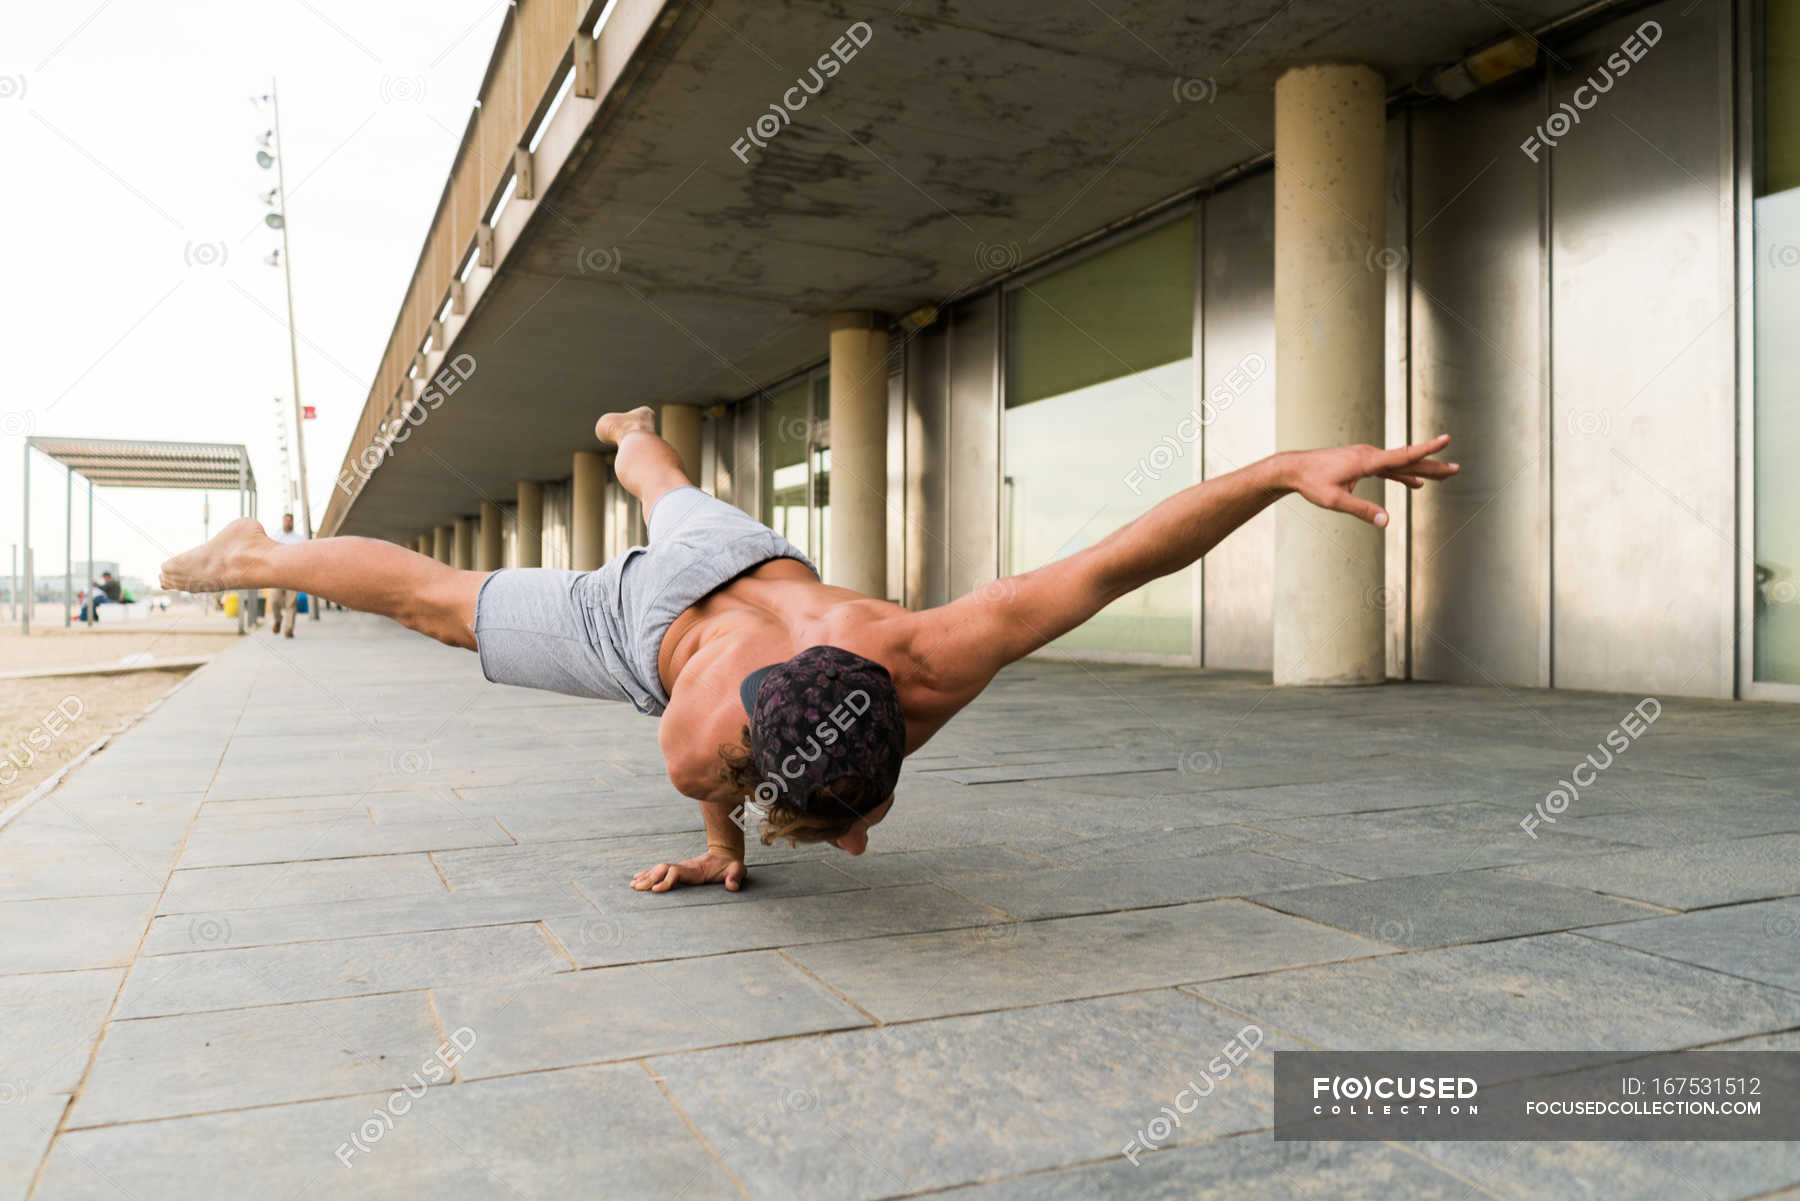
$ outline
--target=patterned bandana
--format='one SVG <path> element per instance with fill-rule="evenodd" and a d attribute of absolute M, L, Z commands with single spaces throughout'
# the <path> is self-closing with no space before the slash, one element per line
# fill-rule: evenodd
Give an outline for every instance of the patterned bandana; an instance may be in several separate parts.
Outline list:
<path fill-rule="evenodd" d="M 905 727 L 891 676 L 881 664 L 836 647 L 814 646 L 786 661 L 753 671 L 741 684 L 740 696 L 750 720 L 752 758 L 762 778 L 753 800 L 761 806 L 783 798 L 808 811 L 815 791 L 843 777 L 858 777 L 869 783 L 859 815 L 875 808 L 893 794 L 905 751 Z"/>

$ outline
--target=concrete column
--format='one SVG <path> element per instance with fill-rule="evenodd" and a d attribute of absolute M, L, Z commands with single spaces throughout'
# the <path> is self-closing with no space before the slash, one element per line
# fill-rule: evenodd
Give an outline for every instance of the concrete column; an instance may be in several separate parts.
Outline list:
<path fill-rule="evenodd" d="M 593 570 L 600 566 L 604 557 L 604 488 L 606 476 L 605 455 L 594 450 L 574 453 L 571 492 L 571 568 L 577 571 Z"/>
<path fill-rule="evenodd" d="M 429 556 L 433 555 L 433 535 L 429 533 L 417 535 L 412 545 L 412 549 L 418 554 Z"/>
<path fill-rule="evenodd" d="M 516 485 L 517 502 L 515 551 L 517 567 L 538 567 L 542 565 L 543 488 L 538 482 L 520 480 Z"/>
<path fill-rule="evenodd" d="M 489 572 L 500 569 L 503 565 L 502 511 L 498 503 L 483 500 L 480 508 L 479 527 L 475 558 L 475 570 Z"/>
<path fill-rule="evenodd" d="M 473 518 L 468 516 L 460 516 L 455 519 L 451 565 L 460 570 L 472 570 L 474 562 L 475 522 Z"/>
<path fill-rule="evenodd" d="M 829 410 L 831 459 L 830 518 L 825 567 L 826 582 L 882 599 L 887 597 L 887 337 L 885 324 L 878 315 L 867 312 L 845 312 L 831 316 L 829 340 Z"/>
<path fill-rule="evenodd" d="M 454 535 L 454 527 L 447 525 L 436 526 L 433 532 L 432 557 L 439 562 L 447 565 L 451 564 Z"/>
<path fill-rule="evenodd" d="M 1365 65 L 1329 64 L 1289 68 L 1275 85 L 1275 298 L 1277 446 L 1284 451 L 1357 443 L 1381 444 L 1384 434 L 1384 358 L 1385 274 L 1379 256 L 1385 245 L 1385 89 L 1381 75 Z M 1286 685 L 1375 683 L 1385 679 L 1384 613 L 1379 598 L 1384 580 L 1384 531 L 1354 519 L 1313 509 L 1295 497 L 1277 506 L 1273 652 L 1273 682 Z M 1385 492 L 1379 480 L 1364 480 L 1357 494 L 1380 503 Z"/>
<path fill-rule="evenodd" d="M 689 479 L 697 484 L 702 484 L 699 471 L 701 458 L 701 411 L 697 406 L 682 404 L 665 404 L 660 410 L 660 436 L 673 447 L 681 459 L 684 470 Z"/>

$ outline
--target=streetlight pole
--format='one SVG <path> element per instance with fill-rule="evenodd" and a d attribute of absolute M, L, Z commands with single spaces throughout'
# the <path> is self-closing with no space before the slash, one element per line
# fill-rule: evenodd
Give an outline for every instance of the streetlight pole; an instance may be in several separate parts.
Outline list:
<path fill-rule="evenodd" d="M 301 528 L 305 537 L 311 539 L 315 533 L 310 514 L 310 500 L 307 483 L 304 428 L 304 408 L 302 404 L 297 349 L 297 337 L 292 283 L 285 184 L 285 145 L 281 134 L 277 80 L 272 76 L 270 95 L 276 148 L 275 161 L 280 207 L 281 252 L 288 319 L 292 381 L 294 426 L 296 441 L 295 462 L 301 513 Z M 319 620 L 319 603 L 315 596 L 309 606 L 311 618 Z"/>

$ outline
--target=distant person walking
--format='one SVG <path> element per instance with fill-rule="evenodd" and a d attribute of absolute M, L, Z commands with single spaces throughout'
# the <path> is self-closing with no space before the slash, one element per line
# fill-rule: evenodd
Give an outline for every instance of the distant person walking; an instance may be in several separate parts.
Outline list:
<path fill-rule="evenodd" d="M 289 638 L 294 637 L 297 620 L 298 591 L 289 589 L 271 589 L 271 612 L 274 624 L 273 633 L 277 635 L 284 635 Z M 307 537 L 295 530 L 293 515 L 288 513 L 283 515 L 282 531 L 275 536 L 275 541 L 286 544 L 305 543 Z"/>

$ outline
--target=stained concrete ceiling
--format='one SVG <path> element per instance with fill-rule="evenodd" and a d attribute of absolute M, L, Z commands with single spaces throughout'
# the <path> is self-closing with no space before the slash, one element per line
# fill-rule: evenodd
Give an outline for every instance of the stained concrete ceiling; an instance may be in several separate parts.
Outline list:
<path fill-rule="evenodd" d="M 1368 61 L 1396 83 L 1568 9 L 1567 3 L 1493 5 L 1483 0 L 1399 0 L 1364 5 L 1333 0 L 1067 0 L 921 0 L 897 6 L 793 0 L 673 1 L 674 26 L 650 51 L 643 74 L 554 181 L 538 181 L 543 198 L 452 348 L 475 355 L 480 370 L 371 477 L 339 532 L 405 538 L 512 494 L 515 479 L 564 479 L 600 411 L 644 403 L 711 403 L 740 397 L 824 356 L 827 314 L 852 307 L 900 313 L 977 290 L 986 280 L 1273 148 L 1272 83 L 1286 65 L 1324 58 Z M 741 162 L 732 144 L 856 20 L 869 23 L 869 43 L 763 148 Z M 581 254 L 617 252 L 617 272 L 580 271 Z"/>

